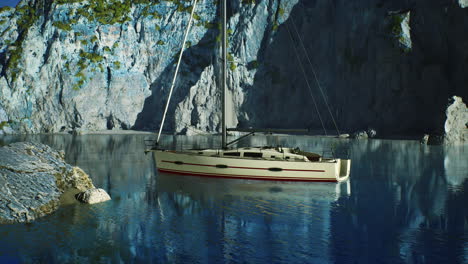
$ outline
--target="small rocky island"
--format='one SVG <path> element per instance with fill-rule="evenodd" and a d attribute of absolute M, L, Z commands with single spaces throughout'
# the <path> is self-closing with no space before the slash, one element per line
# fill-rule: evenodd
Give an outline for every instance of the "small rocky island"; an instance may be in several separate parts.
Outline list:
<path fill-rule="evenodd" d="M 64 159 L 64 152 L 54 150 L 48 146 L 39 143 L 19 142 L 0 148 L 0 224 L 20 222 L 31 222 L 38 218 L 52 213 L 58 209 L 60 205 L 61 198 L 64 193 L 71 193 L 76 194 L 77 199 L 86 203 L 95 203 L 110 200 L 109 196 L 104 190 L 95 188 L 89 176 L 81 169 L 67 164 Z"/>

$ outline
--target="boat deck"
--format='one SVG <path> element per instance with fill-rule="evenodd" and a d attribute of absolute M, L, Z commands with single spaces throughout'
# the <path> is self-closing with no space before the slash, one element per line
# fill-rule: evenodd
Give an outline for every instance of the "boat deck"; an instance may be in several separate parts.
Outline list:
<path fill-rule="evenodd" d="M 333 158 L 324 158 L 315 153 L 302 152 L 289 148 L 256 147 L 247 147 L 245 148 L 239 148 L 226 150 L 220 149 L 196 149 L 192 150 L 176 151 L 178 153 L 197 156 L 206 156 L 224 158 L 244 159 L 255 160 L 278 161 L 301 162 L 324 162 L 333 163 L 337 160 Z M 301 154 L 295 154 L 296 151 Z"/>

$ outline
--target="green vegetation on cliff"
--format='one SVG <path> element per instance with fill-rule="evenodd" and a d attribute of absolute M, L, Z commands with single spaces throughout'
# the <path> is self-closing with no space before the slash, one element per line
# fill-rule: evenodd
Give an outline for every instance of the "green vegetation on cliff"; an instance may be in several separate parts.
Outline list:
<path fill-rule="evenodd" d="M 18 75 L 21 71 L 19 67 L 19 61 L 21 58 L 23 51 L 23 43 L 28 33 L 30 28 L 35 22 L 39 18 L 35 11 L 32 7 L 25 5 L 16 7 L 16 13 L 18 17 L 17 22 L 18 33 L 18 37 L 15 42 L 11 45 L 9 57 L 7 64 L 7 68 L 11 76 L 13 82 L 17 79 Z"/>
<path fill-rule="evenodd" d="M 161 9 L 157 6 L 163 3 L 172 7 L 177 12 L 192 12 L 192 0 L 92 0 L 53 0 L 53 4 L 52 8 L 56 8 L 60 15 L 53 16 L 52 25 L 58 29 L 61 36 L 66 36 L 71 33 L 78 45 L 81 44 L 83 49 L 80 53 L 78 61 L 72 58 L 68 59 L 62 58 L 65 69 L 69 72 L 73 71 L 75 75 L 79 80 L 73 89 L 79 89 L 85 82 L 84 70 L 89 66 L 93 66 L 91 70 L 101 69 L 102 72 L 106 64 L 103 56 L 106 52 L 113 53 L 118 46 L 118 42 L 111 46 L 99 47 L 98 36 L 87 37 L 90 33 L 79 25 L 83 20 L 88 20 L 89 24 L 106 25 L 124 24 L 137 14 L 153 19 L 162 19 Z M 9 45 L 6 64 L 5 68 L 12 82 L 15 82 L 22 71 L 21 64 L 23 52 L 23 44 L 28 34 L 30 28 L 37 22 L 41 15 L 39 9 L 34 8 L 38 6 L 23 4 L 15 9 L 8 7 L 1 8 L 0 13 L 6 11 L 15 10 L 14 15 L 17 21 L 18 35 L 17 39 L 12 41 L 6 40 L 5 44 Z M 199 25 L 208 28 L 212 28 L 215 24 L 208 22 L 201 21 L 201 16 L 194 13 L 194 19 L 198 21 Z M 107 62 L 111 63 L 114 69 L 120 69 L 120 63 Z M 8 18 L 0 18 L 0 25 L 6 23 Z M 165 45 L 164 41 L 160 40 L 157 45 Z M 160 25 L 155 25 L 156 30 L 160 29 Z M 190 47 L 192 43 L 188 42 L 186 46 Z"/>
<path fill-rule="evenodd" d="M 70 25 L 70 24 L 65 23 L 60 21 L 55 21 L 57 22 L 53 22 L 53 25 L 58 28 L 64 31 L 70 31 L 72 29 Z"/>
<path fill-rule="evenodd" d="M 8 6 L 5 6 L 0 8 L 0 13 L 8 11 L 13 10 L 13 8 Z"/>

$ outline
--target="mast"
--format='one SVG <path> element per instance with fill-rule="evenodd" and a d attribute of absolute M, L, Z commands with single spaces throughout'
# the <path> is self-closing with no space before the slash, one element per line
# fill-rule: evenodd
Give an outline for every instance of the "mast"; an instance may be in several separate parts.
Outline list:
<path fill-rule="evenodd" d="M 226 0 L 221 0 L 222 3 L 221 8 L 221 13 L 222 35 L 222 59 L 221 57 L 222 65 L 222 72 L 221 77 L 222 81 L 221 90 L 221 101 L 222 115 L 221 119 L 222 131 L 222 148 L 225 149 L 227 148 L 227 140 L 226 117 L 226 92 L 227 86 L 226 82 L 227 74 L 227 29 L 226 31 L 227 11 Z"/>

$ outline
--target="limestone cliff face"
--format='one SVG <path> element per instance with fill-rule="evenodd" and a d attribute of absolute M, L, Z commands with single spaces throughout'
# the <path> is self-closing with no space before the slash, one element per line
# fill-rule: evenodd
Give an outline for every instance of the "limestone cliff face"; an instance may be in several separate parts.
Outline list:
<path fill-rule="evenodd" d="M 77 128 L 88 130 L 117 129 L 153 129 L 159 126 L 163 108 L 174 70 L 184 31 L 189 19 L 191 1 L 151 1 L 105 0 L 101 1 L 23 0 L 15 10 L 5 10 L 0 13 L 2 37 L 0 41 L 0 121 L 3 125 L 1 131 L 8 133 L 31 133 L 64 131 Z M 179 79 L 169 113 L 168 130 L 182 131 L 189 125 L 206 131 L 215 131 L 219 125 L 219 106 L 213 65 L 217 63 L 218 7 L 215 0 L 202 0 L 196 9 L 195 24 L 189 36 Z M 264 0 L 257 3 L 239 0 L 230 2 L 230 66 L 236 73 L 231 75 L 232 93 L 231 107 L 237 110 L 243 103 L 243 84 L 252 82 L 255 69 L 249 71 L 245 65 L 255 60 L 264 40 L 271 41 L 274 29 L 287 18 L 288 13 L 297 1 Z M 234 126 L 237 119 L 234 115 L 232 121 Z"/>
<path fill-rule="evenodd" d="M 376 1 L 270 0 L 231 0 L 229 4 L 229 83 L 228 106 L 234 114 L 229 117 L 229 126 L 321 128 L 320 121 L 313 102 L 313 95 L 326 128 L 334 128 L 330 113 L 334 115 L 339 129 L 346 131 L 375 128 L 380 135 L 442 132 L 447 99 L 454 95 L 468 98 L 468 76 L 465 71 L 468 65 L 468 12 L 463 1 L 446 2 L 411 0 Z M 53 132 L 81 128 L 87 130 L 116 129 L 156 129 L 159 125 L 183 35 L 189 17 L 190 1 L 108 0 L 91 1 L 79 0 L 23 0 L 15 10 L 2 10 L 0 17 L 0 133 L 24 133 Z M 167 131 L 185 132 L 191 129 L 212 132 L 219 130 L 219 96 L 216 77 L 219 62 L 217 13 L 219 7 L 216 0 L 202 0 L 197 8 L 195 25 L 190 35 L 166 124 Z M 311 65 L 323 90 L 318 89 Z M 330 105 L 329 111 L 324 102 Z"/>

